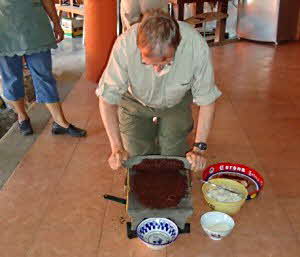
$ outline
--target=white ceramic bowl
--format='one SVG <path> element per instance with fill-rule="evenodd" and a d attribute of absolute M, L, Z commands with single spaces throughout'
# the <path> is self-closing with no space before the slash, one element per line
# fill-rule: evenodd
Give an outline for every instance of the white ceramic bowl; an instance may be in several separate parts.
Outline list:
<path fill-rule="evenodd" d="M 172 221 L 166 218 L 149 218 L 144 220 L 138 225 L 137 230 L 137 235 L 140 240 L 150 248 L 157 250 L 161 249 L 169 245 L 176 240 L 177 236 L 178 236 L 179 232 L 177 225 Z"/>
<path fill-rule="evenodd" d="M 202 215 L 200 221 L 201 225 L 203 229 L 208 235 L 211 239 L 216 240 L 220 240 L 226 236 L 231 232 L 235 225 L 235 223 L 232 217 L 224 213 L 215 211 L 211 211 L 213 212 L 208 212 Z"/>

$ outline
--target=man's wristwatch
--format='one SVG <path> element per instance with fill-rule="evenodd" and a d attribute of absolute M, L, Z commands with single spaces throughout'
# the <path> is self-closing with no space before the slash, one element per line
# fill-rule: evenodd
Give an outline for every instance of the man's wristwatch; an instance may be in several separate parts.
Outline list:
<path fill-rule="evenodd" d="M 206 149 L 208 148 L 206 143 L 202 142 L 197 143 L 199 142 L 197 142 L 193 144 L 193 146 L 198 148 L 202 151 L 208 150 Z"/>

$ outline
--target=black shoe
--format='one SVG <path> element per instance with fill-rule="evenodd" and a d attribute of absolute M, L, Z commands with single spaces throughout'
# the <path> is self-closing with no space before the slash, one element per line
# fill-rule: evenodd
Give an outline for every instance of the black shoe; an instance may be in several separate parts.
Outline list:
<path fill-rule="evenodd" d="M 70 124 L 68 128 L 65 128 L 61 126 L 55 122 L 53 122 L 52 129 L 52 134 L 56 135 L 67 134 L 74 137 L 83 137 L 87 135 L 86 130 L 81 129 L 76 127 L 71 124 Z"/>
<path fill-rule="evenodd" d="M 33 134 L 33 130 L 30 122 L 30 119 L 26 119 L 26 120 L 21 121 L 23 122 L 18 122 L 19 126 L 20 132 L 23 136 L 25 136 Z"/>

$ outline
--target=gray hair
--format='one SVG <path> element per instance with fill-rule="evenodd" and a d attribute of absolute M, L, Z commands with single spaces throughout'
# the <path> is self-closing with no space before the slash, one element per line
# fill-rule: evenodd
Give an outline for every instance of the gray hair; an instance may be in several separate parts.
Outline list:
<path fill-rule="evenodd" d="M 154 55 L 159 56 L 163 56 L 166 47 L 171 47 L 176 50 L 181 40 L 181 37 L 178 22 L 172 17 L 160 9 L 153 9 L 144 13 L 143 17 L 140 23 L 138 28 L 137 39 L 137 46 L 140 48 L 148 48 Z"/>

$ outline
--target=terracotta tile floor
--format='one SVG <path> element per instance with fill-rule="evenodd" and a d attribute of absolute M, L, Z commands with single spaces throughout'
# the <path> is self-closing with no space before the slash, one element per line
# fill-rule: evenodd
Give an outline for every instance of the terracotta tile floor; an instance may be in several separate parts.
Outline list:
<path fill-rule="evenodd" d="M 247 42 L 238 42 L 220 47 L 212 48 L 216 72 L 216 80 L 224 94 L 218 102 L 215 125 L 210 137 L 210 163 L 225 161 L 243 163 L 259 170 L 265 176 L 266 186 L 259 198 L 247 202 L 235 218 L 237 224 L 232 234 L 221 242 L 210 241 L 203 233 L 199 224 L 199 216 L 209 210 L 201 196 L 199 183 L 195 180 L 193 190 L 195 211 L 191 219 L 193 233 L 180 236 L 175 244 L 161 251 L 151 251 L 136 239 L 130 240 L 126 239 L 124 219 L 127 219 L 125 207 L 116 203 L 103 200 L 102 195 L 107 193 L 123 197 L 124 174 L 120 172 L 112 172 L 106 162 L 109 152 L 109 144 L 98 111 L 97 100 L 94 94 L 95 86 L 83 80 L 79 81 L 64 103 L 64 108 L 69 119 L 79 126 L 85 127 L 90 135 L 84 139 L 50 136 L 50 123 L 26 155 L 0 193 L 0 257 L 134 257 L 152 256 L 185 257 L 294 257 L 299 256 L 300 248 L 300 186 L 299 159 L 300 129 L 300 75 L 300 43 L 296 42 L 282 45 L 277 47 Z"/>

